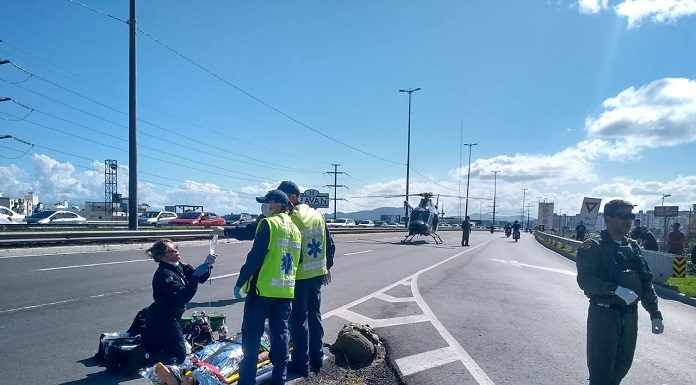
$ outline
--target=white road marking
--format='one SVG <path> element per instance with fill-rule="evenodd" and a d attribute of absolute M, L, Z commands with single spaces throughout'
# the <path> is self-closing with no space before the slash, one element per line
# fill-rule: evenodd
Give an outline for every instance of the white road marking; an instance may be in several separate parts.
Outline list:
<path fill-rule="evenodd" d="M 344 254 L 342 255 L 347 256 L 359 254 L 366 253 L 374 251 L 375 250 L 363 250 L 365 251 L 361 251 L 349 253 Z"/>
<path fill-rule="evenodd" d="M 453 362 L 457 361 L 456 353 L 452 347 L 446 347 L 444 348 L 425 352 L 397 359 L 395 361 L 402 375 L 405 376 Z"/>
<path fill-rule="evenodd" d="M 239 272 L 235 273 L 234 273 L 222 275 L 214 277 L 212 277 L 209 279 L 210 281 L 219 279 L 226 278 L 239 275 Z"/>
<path fill-rule="evenodd" d="M 411 297 L 395 297 L 387 294 L 381 293 L 378 294 L 374 297 L 388 302 L 394 303 L 405 302 L 415 302 L 415 298 Z"/>
<path fill-rule="evenodd" d="M 130 290 L 132 291 L 123 291 L 107 293 L 95 295 L 90 296 L 90 298 L 100 298 L 109 296 L 114 295 L 122 294 L 136 291 L 134 290 Z"/>
<path fill-rule="evenodd" d="M 547 267 L 522 263 L 512 260 L 488 259 L 495 262 L 496 262 L 513 266 L 518 267 L 525 267 L 537 269 L 552 272 L 573 276 L 577 276 L 577 272 L 561 269 L 551 268 Z"/>
<path fill-rule="evenodd" d="M 435 359 L 430 363 L 441 362 L 431 368 L 450 362 L 460 360 L 479 385 L 495 385 L 494 383 L 469 355 L 438 319 L 421 296 L 417 286 L 417 282 L 419 275 L 486 244 L 490 241 L 463 251 L 421 270 L 416 273 L 363 297 L 324 314 L 323 319 L 333 316 L 338 316 L 347 320 L 354 320 L 377 327 L 400 325 L 404 322 L 412 323 L 429 321 L 449 345 L 447 353 L 455 359 L 446 362 L 444 358 Z M 351 311 L 349 309 L 372 298 L 376 298 L 398 285 L 410 286 L 416 302 L 424 313 L 423 315 L 374 320 Z M 412 356 L 402 358 L 405 367 L 399 366 L 399 370 L 413 373 L 417 372 L 413 362 L 417 362 L 418 358 L 410 358 Z M 437 357 L 441 356 L 443 348 L 435 351 L 422 353 Z"/>
<path fill-rule="evenodd" d="M 78 299 L 70 299 L 68 300 L 60 301 L 49 303 L 42 304 L 23 307 L 5 310 L 0 310 L 0 314 L 8 313 L 22 310 L 33 309 L 48 306 L 62 304 L 78 301 Z"/>
<path fill-rule="evenodd" d="M 148 258 L 149 259 L 144 259 L 124 261 L 110 262 L 90 264 L 68 266 L 58 267 L 30 270 L 33 271 L 46 271 L 57 270 L 68 269 L 88 267 L 100 266 L 109 265 L 119 264 L 132 263 L 149 261 L 153 260 Z"/>

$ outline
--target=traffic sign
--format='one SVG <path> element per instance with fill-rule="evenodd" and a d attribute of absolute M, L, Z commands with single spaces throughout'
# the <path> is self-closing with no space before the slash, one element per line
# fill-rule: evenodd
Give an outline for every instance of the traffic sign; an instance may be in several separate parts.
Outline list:
<path fill-rule="evenodd" d="M 301 202 L 306 204 L 313 208 L 328 208 L 330 199 L 328 193 L 321 193 L 317 190 L 313 189 L 308 189 L 303 193 L 301 195 Z"/>

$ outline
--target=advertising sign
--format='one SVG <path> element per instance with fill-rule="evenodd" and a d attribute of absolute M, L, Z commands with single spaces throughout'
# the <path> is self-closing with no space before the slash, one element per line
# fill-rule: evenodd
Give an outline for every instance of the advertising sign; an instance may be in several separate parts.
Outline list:
<path fill-rule="evenodd" d="M 654 211 L 654 216 L 657 217 L 674 217 L 678 216 L 678 212 L 679 206 L 655 206 Z"/>
<path fill-rule="evenodd" d="M 596 221 L 600 207 L 601 199 L 595 198 L 584 197 L 581 209 L 580 214 L 579 220 L 582 221 L 588 231 L 592 231 L 595 230 Z"/>
<path fill-rule="evenodd" d="M 312 189 L 307 189 L 301 196 L 301 202 L 306 204 L 313 208 L 328 208 L 330 199 L 328 193 L 320 193 L 319 191 Z"/>
<path fill-rule="evenodd" d="M 538 225 L 543 226 L 547 229 L 553 229 L 553 215 L 554 203 L 539 203 L 538 220 Z"/>

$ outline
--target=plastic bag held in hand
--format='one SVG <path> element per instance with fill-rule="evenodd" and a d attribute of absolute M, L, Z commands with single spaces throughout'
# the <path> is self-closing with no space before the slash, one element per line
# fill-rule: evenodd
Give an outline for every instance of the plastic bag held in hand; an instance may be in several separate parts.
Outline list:
<path fill-rule="evenodd" d="M 615 289 L 614 293 L 624 301 L 627 305 L 631 305 L 632 304 L 638 299 L 638 295 L 633 291 L 627 288 L 620 286 L 619 286 Z"/>
<path fill-rule="evenodd" d="M 651 320 L 652 324 L 652 330 L 653 334 L 659 334 L 663 333 L 664 329 L 663 319 L 657 319 L 657 318 Z"/>

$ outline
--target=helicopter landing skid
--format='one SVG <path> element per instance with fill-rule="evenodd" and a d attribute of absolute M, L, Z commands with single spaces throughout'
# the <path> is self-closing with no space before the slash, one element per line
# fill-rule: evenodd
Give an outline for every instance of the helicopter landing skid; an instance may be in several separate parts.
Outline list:
<path fill-rule="evenodd" d="M 415 236 L 417 234 L 408 234 L 402 241 L 401 239 L 401 243 L 410 243 Z"/>
<path fill-rule="evenodd" d="M 430 234 L 433 239 L 435 240 L 436 244 L 442 244 L 443 242 L 439 235 L 435 234 Z"/>

